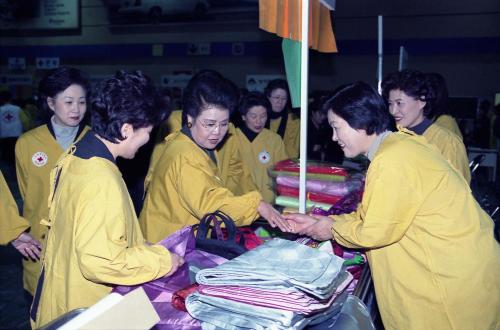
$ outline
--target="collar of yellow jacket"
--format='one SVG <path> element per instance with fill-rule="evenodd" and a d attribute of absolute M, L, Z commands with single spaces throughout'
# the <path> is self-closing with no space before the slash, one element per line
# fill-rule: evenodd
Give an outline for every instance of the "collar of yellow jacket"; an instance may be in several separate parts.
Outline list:
<path fill-rule="evenodd" d="M 417 134 L 410 130 L 400 125 L 397 125 L 397 129 L 399 133 L 400 132 L 408 134 L 414 136 L 418 135 Z"/>
<path fill-rule="evenodd" d="M 174 132 L 169 134 L 165 137 L 164 141 L 167 142 L 174 140 L 176 137 L 182 134 L 183 135 L 180 131 L 176 131 Z M 187 137 L 186 137 L 186 138 L 190 139 Z"/>

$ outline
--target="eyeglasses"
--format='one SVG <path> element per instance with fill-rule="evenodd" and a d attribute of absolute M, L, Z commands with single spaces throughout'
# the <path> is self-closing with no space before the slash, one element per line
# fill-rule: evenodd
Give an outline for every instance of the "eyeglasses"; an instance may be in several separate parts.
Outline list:
<path fill-rule="evenodd" d="M 269 97 L 275 101 L 279 101 L 286 102 L 287 100 L 287 98 L 286 97 L 274 96 Z"/>
<path fill-rule="evenodd" d="M 224 130 L 228 128 L 229 122 L 226 121 L 217 123 L 218 122 L 212 121 L 200 121 L 201 126 L 208 131 L 211 132 L 215 131 L 218 127 L 219 129 L 220 130 Z"/>

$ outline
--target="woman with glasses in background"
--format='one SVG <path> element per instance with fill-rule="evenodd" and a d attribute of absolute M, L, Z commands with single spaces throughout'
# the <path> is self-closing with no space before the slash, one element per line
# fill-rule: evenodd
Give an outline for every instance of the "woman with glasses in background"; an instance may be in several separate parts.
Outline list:
<path fill-rule="evenodd" d="M 274 227 L 278 226 L 282 231 L 288 231 L 289 227 L 278 211 L 265 201 L 259 191 L 253 191 L 237 197 L 223 185 L 217 165 L 218 159 L 216 148 L 223 140 L 228 130 L 230 113 L 237 107 L 237 88 L 225 78 L 212 76 L 201 76 L 196 79 L 192 79 L 185 90 L 183 110 L 187 115 L 187 123 L 179 132 L 169 135 L 165 141 L 166 145 L 154 169 L 145 199 L 139 221 L 146 239 L 151 242 L 157 242 L 183 227 L 196 224 L 206 214 L 219 210 L 230 216 L 238 226 L 249 225 L 261 215 Z"/>
<path fill-rule="evenodd" d="M 287 155 L 291 158 L 296 158 L 299 156 L 300 134 L 300 119 L 289 111 L 289 91 L 287 82 L 282 79 L 276 79 L 269 82 L 265 89 L 265 93 L 273 107 L 269 113 L 269 119 L 266 128 L 268 128 L 282 137 L 285 145 Z"/>

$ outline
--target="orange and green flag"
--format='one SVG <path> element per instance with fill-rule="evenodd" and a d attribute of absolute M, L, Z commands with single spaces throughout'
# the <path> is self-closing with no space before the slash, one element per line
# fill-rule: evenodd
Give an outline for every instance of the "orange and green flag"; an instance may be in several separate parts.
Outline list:
<path fill-rule="evenodd" d="M 301 56 L 301 0 L 259 0 L 259 27 L 264 30 L 278 35 L 283 38 L 282 47 L 284 59 L 286 75 L 290 90 L 290 94 L 293 108 L 300 106 Z M 322 5 L 319 0 L 310 0 L 309 4 L 310 8 L 309 13 L 309 47 L 321 52 L 337 52 L 337 48 L 332 26 L 332 21 L 329 9 Z"/>

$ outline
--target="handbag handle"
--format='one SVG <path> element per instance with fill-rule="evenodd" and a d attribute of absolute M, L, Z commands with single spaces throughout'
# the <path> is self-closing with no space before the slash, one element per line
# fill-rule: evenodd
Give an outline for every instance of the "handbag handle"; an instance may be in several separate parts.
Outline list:
<path fill-rule="evenodd" d="M 214 223 L 214 227 L 217 233 L 219 241 L 223 239 L 223 237 L 220 237 L 221 233 L 220 226 L 223 222 L 227 233 L 227 241 L 236 241 L 236 236 L 237 228 L 232 219 L 228 215 L 221 211 L 218 210 L 214 212 L 206 214 L 201 218 L 196 237 L 207 238 L 208 230 L 212 222 Z M 244 246 L 244 240 L 243 235 L 240 235 L 240 239 L 238 243 Z"/>

